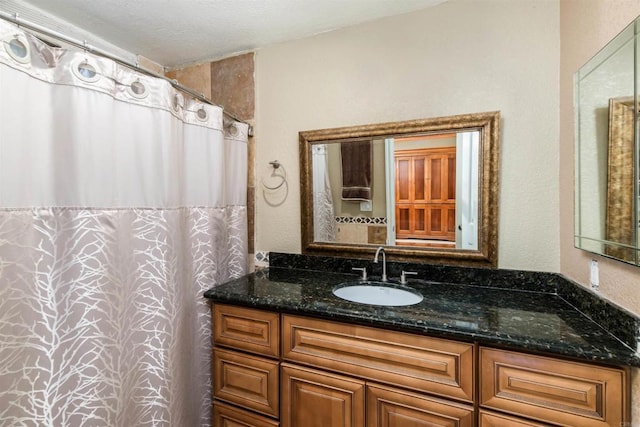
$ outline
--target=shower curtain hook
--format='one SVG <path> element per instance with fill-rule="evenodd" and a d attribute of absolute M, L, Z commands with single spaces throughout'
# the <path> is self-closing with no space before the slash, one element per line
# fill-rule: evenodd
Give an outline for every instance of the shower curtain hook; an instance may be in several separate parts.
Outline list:
<path fill-rule="evenodd" d="M 89 63 L 88 61 L 87 54 L 87 47 L 88 45 L 87 40 L 83 40 L 83 47 L 84 59 L 81 65 L 85 65 Z"/>
<path fill-rule="evenodd" d="M 83 40 L 83 49 L 85 56 L 84 63 L 87 64 L 89 63 L 87 55 L 90 50 L 90 46 L 87 40 Z"/>

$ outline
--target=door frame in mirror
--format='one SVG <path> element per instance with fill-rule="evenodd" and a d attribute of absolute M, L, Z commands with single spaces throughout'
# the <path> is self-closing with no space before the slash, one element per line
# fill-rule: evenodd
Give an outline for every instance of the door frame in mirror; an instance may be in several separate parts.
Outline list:
<path fill-rule="evenodd" d="M 500 111 L 494 111 L 433 118 L 317 130 L 299 132 L 301 207 L 301 245 L 303 254 L 359 258 L 372 257 L 377 245 L 370 245 L 318 242 L 314 241 L 312 148 L 313 144 L 345 142 L 367 138 L 393 137 L 468 131 L 477 130 L 480 134 L 479 194 L 478 235 L 478 250 L 467 250 L 398 246 L 386 246 L 385 251 L 391 260 L 485 267 L 497 267 L 498 261 L 499 152 L 500 136 Z"/>

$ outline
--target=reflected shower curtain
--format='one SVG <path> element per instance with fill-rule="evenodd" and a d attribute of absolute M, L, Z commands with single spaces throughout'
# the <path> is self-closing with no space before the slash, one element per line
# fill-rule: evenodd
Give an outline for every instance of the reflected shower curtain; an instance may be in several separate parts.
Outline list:
<path fill-rule="evenodd" d="M 328 172 L 327 146 L 324 144 L 313 145 L 312 151 L 313 187 L 313 204 L 314 226 L 314 233 L 313 240 L 317 242 L 334 242 L 336 237 L 336 229 L 332 194 Z"/>
<path fill-rule="evenodd" d="M 0 311 L 0 426 L 183 426 L 210 425 L 210 318 L 202 293 L 212 285 L 246 273 L 246 124 L 224 122 L 220 108 L 185 99 L 165 81 L 134 72 L 105 59 L 48 46 L 12 25 L 0 21 Z"/>

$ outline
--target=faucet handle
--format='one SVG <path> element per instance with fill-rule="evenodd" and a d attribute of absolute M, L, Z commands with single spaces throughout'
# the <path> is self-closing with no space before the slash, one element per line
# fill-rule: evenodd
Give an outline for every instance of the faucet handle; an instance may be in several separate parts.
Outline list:
<path fill-rule="evenodd" d="M 417 272 L 409 271 L 405 271 L 403 270 L 401 274 L 400 282 L 401 284 L 405 284 L 408 282 L 406 276 L 407 275 L 418 275 L 418 273 Z"/>
<path fill-rule="evenodd" d="M 362 268 L 354 267 L 353 266 L 352 270 L 357 271 L 361 271 L 362 273 L 361 279 L 362 281 L 366 281 L 368 278 L 366 267 L 360 267 Z"/>

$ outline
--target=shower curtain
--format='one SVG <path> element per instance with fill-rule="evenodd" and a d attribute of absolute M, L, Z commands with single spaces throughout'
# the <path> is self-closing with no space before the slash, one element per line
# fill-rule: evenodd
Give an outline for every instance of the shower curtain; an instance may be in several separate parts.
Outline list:
<path fill-rule="evenodd" d="M 0 425 L 63 427 L 76 426 L 183 426 L 210 425 L 210 317 L 202 292 L 214 284 L 245 274 L 247 258 L 246 214 L 247 125 L 223 120 L 222 109 L 185 98 L 166 81 L 137 73 L 107 59 L 48 45 L 12 25 L 0 21 L 0 260 Z"/>

